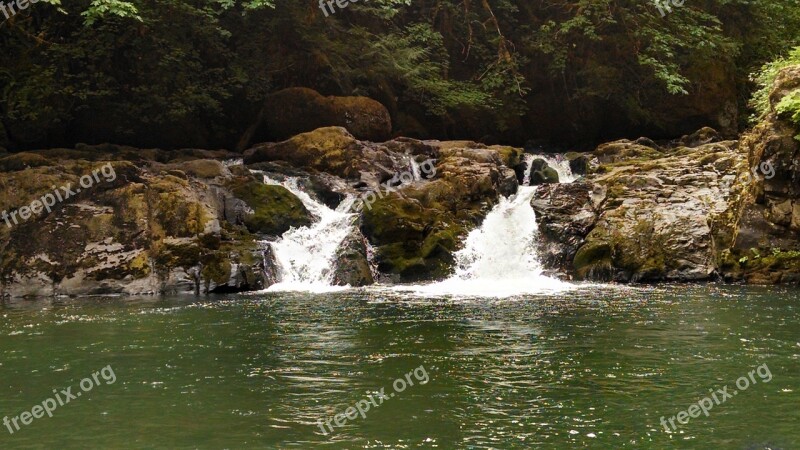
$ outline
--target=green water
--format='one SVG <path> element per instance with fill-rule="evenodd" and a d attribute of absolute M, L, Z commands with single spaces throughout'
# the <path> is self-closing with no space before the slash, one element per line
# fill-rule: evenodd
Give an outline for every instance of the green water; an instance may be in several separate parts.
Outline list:
<path fill-rule="evenodd" d="M 110 365 L 117 380 L 112 384 L 101 383 L 82 395 L 12 434 L 0 427 L 0 448 L 331 448 L 432 448 L 449 449 L 598 448 L 785 449 L 800 448 L 800 290 L 701 285 L 633 289 L 593 287 L 562 295 L 491 300 L 415 299 L 372 290 L 320 295 L 282 294 L 198 298 L 88 299 L 2 302 L 0 313 L 0 416 L 16 416 L 51 397 L 54 388 L 76 387 L 82 379 Z M 660 416 L 673 416 L 726 384 L 735 391 L 735 380 L 764 363 L 773 377 L 768 383 L 755 374 L 756 384 L 669 434 L 659 422 Z M 394 393 L 392 382 L 422 365 L 429 382 L 409 377 L 416 384 L 325 436 L 317 425 L 382 389 Z"/>

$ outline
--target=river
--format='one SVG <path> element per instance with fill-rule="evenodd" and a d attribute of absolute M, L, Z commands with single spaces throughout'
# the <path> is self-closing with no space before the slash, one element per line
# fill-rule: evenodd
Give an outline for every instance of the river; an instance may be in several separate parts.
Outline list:
<path fill-rule="evenodd" d="M 204 297 L 87 298 L 0 302 L 0 416 L 14 417 L 53 396 L 53 388 L 81 391 L 79 382 L 106 367 L 113 368 L 115 382 L 103 378 L 88 392 L 18 430 L 0 429 L 0 448 L 322 448 L 561 449 L 565 448 L 730 449 L 794 448 L 800 441 L 800 303 L 797 289 L 710 285 L 674 285 L 651 287 L 573 285 L 571 290 L 500 298 L 449 296 L 426 297 L 382 287 L 316 294 L 283 292 Z M 727 385 L 736 395 L 673 429 L 661 423 Z M 363 416 L 323 424 L 383 389 L 396 395 L 382 402 L 373 402 Z M 756 372 L 745 391 L 737 389 L 735 382 L 760 366 L 770 372 Z M 398 378 L 411 383 L 398 393 L 393 386 Z M 426 382 L 414 377 L 424 371 Z"/>

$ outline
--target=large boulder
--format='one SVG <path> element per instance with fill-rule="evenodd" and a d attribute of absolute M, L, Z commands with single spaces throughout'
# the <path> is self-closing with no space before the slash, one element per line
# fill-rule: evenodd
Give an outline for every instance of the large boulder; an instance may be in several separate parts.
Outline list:
<path fill-rule="evenodd" d="M 281 90 L 267 97 L 264 108 L 263 123 L 267 130 L 267 136 L 273 139 L 282 140 L 303 132 L 308 132 L 321 127 L 340 126 L 345 128 L 358 139 L 374 141 L 384 141 L 390 138 L 392 128 L 391 119 L 387 109 L 380 103 L 367 97 L 357 96 L 349 97 L 323 96 L 313 89 L 298 87 Z"/>
<path fill-rule="evenodd" d="M 244 162 L 249 165 L 261 162 L 284 161 L 297 168 L 303 168 L 326 172 L 345 178 L 352 178 L 358 176 L 358 163 L 362 157 L 363 149 L 361 143 L 354 138 L 347 130 L 341 127 L 324 127 L 310 132 L 299 134 L 283 142 L 261 144 L 245 152 Z"/>
<path fill-rule="evenodd" d="M 368 241 L 357 228 L 347 236 L 337 251 L 335 264 L 334 277 L 334 284 L 342 286 L 348 285 L 352 287 L 357 287 L 369 285 L 374 283 L 373 272 L 372 268 L 368 259 Z"/>
<path fill-rule="evenodd" d="M 602 164 L 586 178 L 592 184 L 553 188 L 542 192 L 534 203 L 542 215 L 541 223 L 545 236 L 555 241 L 557 250 L 573 256 L 571 268 L 576 278 L 623 281 L 704 280 L 716 277 L 720 270 L 721 253 L 730 246 L 741 210 L 742 188 L 736 188 L 736 180 L 747 171 L 746 155 L 739 148 L 736 141 L 700 144 L 696 148 L 680 147 L 664 150 L 628 141 L 617 141 L 599 147 L 595 154 Z M 568 265 L 554 254 L 545 260 L 551 265 L 561 267 Z M 568 206 L 564 199 L 564 190 L 574 196 L 576 204 Z M 596 193 L 605 191 L 605 200 L 598 205 Z"/>
<path fill-rule="evenodd" d="M 532 161 L 530 180 L 530 185 L 535 186 L 545 184 L 559 183 L 559 176 L 557 171 L 551 167 L 549 165 L 546 160 L 539 158 Z"/>

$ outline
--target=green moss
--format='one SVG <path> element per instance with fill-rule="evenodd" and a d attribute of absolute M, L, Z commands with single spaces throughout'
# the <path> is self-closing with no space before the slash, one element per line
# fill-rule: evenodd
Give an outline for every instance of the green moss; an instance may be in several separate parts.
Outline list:
<path fill-rule="evenodd" d="M 179 245 L 173 244 L 165 244 L 155 246 L 155 251 L 154 262 L 158 270 L 163 271 L 170 270 L 177 267 L 181 267 L 186 268 L 195 266 L 200 261 L 200 257 L 203 251 L 202 248 L 194 244 L 183 244 Z"/>
<path fill-rule="evenodd" d="M 794 126 L 796 130 L 800 133 L 800 89 L 796 89 L 782 98 L 780 102 L 776 106 L 776 110 L 780 117 L 790 121 Z M 794 139 L 800 140 L 800 134 L 797 134 Z"/>
<path fill-rule="evenodd" d="M 127 272 L 132 275 L 136 279 L 143 278 L 149 276 L 151 272 L 149 261 L 149 256 L 147 252 L 142 252 L 132 259 L 128 265 Z"/>
<path fill-rule="evenodd" d="M 610 280 L 611 276 L 611 271 L 613 267 L 612 258 L 613 249 L 609 243 L 604 241 L 589 241 L 579 249 L 573 261 L 573 265 L 578 279 L 601 279 Z"/>
<path fill-rule="evenodd" d="M 206 290 L 208 290 L 210 281 L 218 284 L 225 284 L 230 280 L 231 274 L 231 261 L 227 254 L 223 252 L 215 252 L 205 255 L 202 259 L 203 266 L 201 272 L 201 277 L 205 280 Z"/>
<path fill-rule="evenodd" d="M 268 185 L 252 179 L 236 179 L 231 185 L 233 194 L 253 209 L 254 213 L 245 217 L 245 225 L 250 232 L 272 235 L 281 235 L 292 227 L 308 226 L 311 222 L 310 214 L 301 201 L 284 187 L 275 185 Z"/>

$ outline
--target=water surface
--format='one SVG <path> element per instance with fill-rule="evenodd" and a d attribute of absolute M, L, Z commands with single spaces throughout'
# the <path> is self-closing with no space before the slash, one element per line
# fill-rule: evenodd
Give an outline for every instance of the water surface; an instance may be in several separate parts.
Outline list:
<path fill-rule="evenodd" d="M 0 416 L 15 416 L 50 397 L 54 388 L 66 388 L 110 364 L 118 381 L 97 387 L 12 435 L 0 427 L 0 448 L 392 448 L 490 449 L 641 448 L 735 449 L 796 448 L 800 442 L 800 304 L 797 289 L 701 285 L 642 288 L 586 287 L 547 296 L 526 296 L 501 299 L 427 298 L 376 289 L 321 294 L 271 293 L 246 296 L 121 299 L 67 299 L 40 301 L 5 301 L 0 306 Z M 760 364 L 768 364 L 772 381 L 758 383 L 669 434 L 659 422 L 661 416 L 674 416 L 717 388 L 730 385 Z M 317 425 L 381 389 L 391 392 L 393 380 L 423 365 L 430 382 L 417 384 L 325 436 Z"/>

